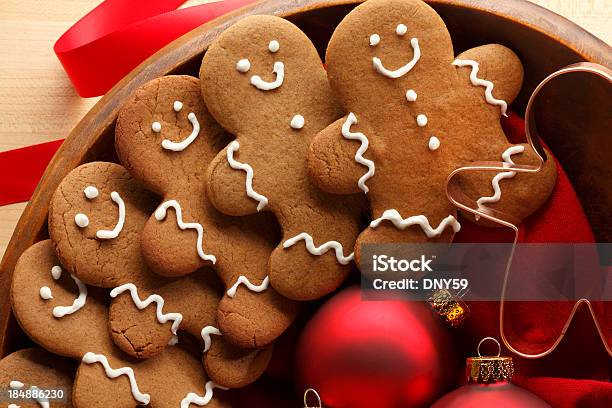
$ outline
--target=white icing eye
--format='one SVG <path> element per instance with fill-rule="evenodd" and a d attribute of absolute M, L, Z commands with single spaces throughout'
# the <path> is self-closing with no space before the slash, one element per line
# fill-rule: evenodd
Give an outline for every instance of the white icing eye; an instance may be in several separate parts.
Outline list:
<path fill-rule="evenodd" d="M 276 40 L 271 40 L 268 46 L 269 51 L 273 53 L 275 53 L 279 50 L 280 46 L 279 42 Z"/>
<path fill-rule="evenodd" d="M 75 222 L 78 227 L 83 228 L 87 227 L 89 225 L 89 221 L 88 217 L 85 214 L 79 213 L 75 215 Z"/>
<path fill-rule="evenodd" d="M 51 270 L 51 274 L 54 280 L 59 280 L 61 277 L 62 272 L 62 268 L 58 265 L 54 265 Z"/>
<path fill-rule="evenodd" d="M 370 37 L 369 42 L 370 40 L 370 46 L 375 46 L 379 44 L 380 40 L 380 36 L 377 34 L 372 34 Z"/>
<path fill-rule="evenodd" d="M 427 116 L 423 114 L 419 114 L 416 119 L 417 123 L 417 124 L 419 127 L 423 127 L 427 125 L 428 121 L 428 120 Z"/>
<path fill-rule="evenodd" d="M 92 186 L 89 186 L 84 189 L 84 194 L 88 200 L 89 198 L 90 200 L 95 198 L 98 197 L 99 193 L 96 187 Z"/>
<path fill-rule="evenodd" d="M 48 300 L 53 299 L 52 293 L 50 288 L 46 286 L 42 286 L 39 291 L 40 297 L 44 300 Z"/>
<path fill-rule="evenodd" d="M 440 146 L 440 141 L 437 137 L 433 136 L 429 139 L 428 148 L 432 151 L 433 151 L 437 150 Z"/>
<path fill-rule="evenodd" d="M 236 65 L 236 69 L 240 72 L 245 73 L 249 71 L 251 66 L 250 61 L 247 59 L 242 59 L 238 61 Z"/>
<path fill-rule="evenodd" d="M 304 117 L 302 115 L 296 114 L 292 119 L 290 123 L 291 128 L 296 129 L 301 129 L 304 127 L 305 121 Z"/>
<path fill-rule="evenodd" d="M 407 32 L 407 26 L 404 24 L 399 24 L 396 28 L 396 33 L 398 36 L 402 36 L 406 34 Z"/>
<path fill-rule="evenodd" d="M 183 103 L 179 101 L 175 101 L 173 105 L 173 108 L 175 112 L 177 112 L 181 111 L 183 107 Z"/>
<path fill-rule="evenodd" d="M 406 92 L 406 97 L 407 101 L 412 102 L 416 101 L 417 99 L 417 94 L 414 90 L 410 89 Z"/>
<path fill-rule="evenodd" d="M 162 127 L 160 122 L 154 122 L 151 127 L 154 132 L 157 133 L 161 132 Z"/>

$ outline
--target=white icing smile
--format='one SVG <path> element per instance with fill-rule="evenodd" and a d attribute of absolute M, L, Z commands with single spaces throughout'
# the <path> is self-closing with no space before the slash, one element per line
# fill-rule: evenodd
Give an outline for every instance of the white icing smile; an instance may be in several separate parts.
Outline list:
<path fill-rule="evenodd" d="M 96 233 L 97 238 L 102 239 L 112 239 L 116 238 L 122 230 L 125 222 L 125 213 L 126 215 L 125 203 L 116 191 L 111 192 L 111 197 L 112 201 L 118 205 L 118 220 L 115 226 L 112 230 L 98 230 Z"/>
<path fill-rule="evenodd" d="M 272 90 L 279 88 L 283 84 L 284 78 L 284 65 L 281 61 L 274 62 L 273 71 L 277 78 L 272 82 L 264 81 L 261 77 L 257 75 L 253 75 L 250 80 L 250 83 L 258 89 L 264 91 Z"/>
<path fill-rule="evenodd" d="M 197 137 L 199 133 L 200 129 L 200 125 L 196 117 L 195 113 L 190 112 L 187 117 L 192 125 L 193 129 L 190 135 L 181 141 L 179 142 L 174 142 L 168 139 L 164 139 L 161 144 L 164 149 L 173 151 L 177 152 L 182 151 L 188 147 Z M 174 105 L 175 111 L 177 106 L 176 105 L 178 101 Z M 180 107 L 182 109 L 182 103 Z"/>
<path fill-rule="evenodd" d="M 410 40 L 413 50 L 413 58 L 406 64 L 399 68 L 395 70 L 390 70 L 385 67 L 379 57 L 372 57 L 373 65 L 374 69 L 380 74 L 390 78 L 395 79 L 399 78 L 411 71 L 419 60 L 421 55 L 419 44 L 417 38 L 413 38 Z M 402 34 L 398 33 L 398 35 L 404 35 Z"/>
<path fill-rule="evenodd" d="M 75 313 L 85 306 L 88 293 L 86 285 L 79 279 L 73 275 L 70 275 L 77 285 L 79 292 L 78 297 L 74 300 L 72 305 L 68 306 L 55 306 L 52 313 L 54 317 L 59 318 Z"/>

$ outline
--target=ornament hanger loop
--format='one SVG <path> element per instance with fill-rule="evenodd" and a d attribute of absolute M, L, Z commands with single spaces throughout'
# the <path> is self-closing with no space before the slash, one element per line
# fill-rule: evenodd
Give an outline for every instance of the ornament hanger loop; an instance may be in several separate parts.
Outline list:
<path fill-rule="evenodd" d="M 479 343 L 477 347 L 477 353 L 479 357 L 483 357 L 481 354 L 480 349 L 481 345 L 486 341 L 489 340 L 495 342 L 498 348 L 498 352 L 496 356 L 494 357 L 500 357 L 501 353 L 501 346 L 498 340 L 492 337 L 484 337 Z"/>
<path fill-rule="evenodd" d="M 318 393 L 315 389 L 311 388 L 309 388 L 305 391 L 304 396 L 304 408 L 318 408 L 322 408 L 322 403 L 320 397 Z M 318 404 L 316 407 L 314 406 L 309 406 L 307 402 L 308 396 L 311 393 L 313 393 L 317 400 Z"/>

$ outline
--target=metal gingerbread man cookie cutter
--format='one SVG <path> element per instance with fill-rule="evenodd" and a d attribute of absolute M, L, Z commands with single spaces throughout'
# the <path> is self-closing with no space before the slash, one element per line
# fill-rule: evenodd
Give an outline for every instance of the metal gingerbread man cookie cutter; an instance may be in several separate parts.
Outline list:
<path fill-rule="evenodd" d="M 609 344 L 590 300 L 583 297 L 576 301 L 559 335 L 552 345 L 545 351 L 535 354 L 525 353 L 516 349 L 510 342 L 506 336 L 504 323 L 504 305 L 507 292 L 509 274 L 518 240 L 520 220 L 514 219 L 509 215 L 478 204 L 474 199 L 467 196 L 462 189 L 459 180 L 462 173 L 489 171 L 511 171 L 521 173 L 536 173 L 541 171 L 548 158 L 540 140 L 535 114 L 535 108 L 538 97 L 542 95 L 542 90 L 551 88 L 559 85 L 558 79 L 577 74 L 587 75 L 589 79 L 597 78 L 603 81 L 608 90 L 612 91 L 612 70 L 599 64 L 584 62 L 567 66 L 549 75 L 535 88 L 528 101 L 525 113 L 525 130 L 527 141 L 535 152 L 539 161 L 537 166 L 509 164 L 498 162 L 477 162 L 454 170 L 447 178 L 446 193 L 449 200 L 460 209 L 514 230 L 514 238 L 512 248 L 507 263 L 502 287 L 499 318 L 501 339 L 507 348 L 515 354 L 524 358 L 534 359 L 543 357 L 555 350 L 563 338 L 581 304 L 585 304 L 594 322 L 600 338 L 608 354 L 612 357 L 612 349 Z"/>

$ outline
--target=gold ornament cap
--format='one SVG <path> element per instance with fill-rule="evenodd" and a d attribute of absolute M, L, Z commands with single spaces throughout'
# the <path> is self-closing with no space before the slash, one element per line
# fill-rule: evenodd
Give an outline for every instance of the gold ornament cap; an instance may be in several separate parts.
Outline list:
<path fill-rule="evenodd" d="M 454 296 L 451 292 L 446 289 L 441 289 L 434 291 L 428 300 L 429 305 L 434 311 L 437 314 L 450 326 L 454 328 L 461 327 L 469 315 L 470 313 L 469 309 L 466 303 L 460 300 L 458 296 Z"/>
<path fill-rule="evenodd" d="M 501 356 L 501 345 L 494 337 L 486 337 L 480 341 L 477 347 L 477 357 L 470 357 L 466 359 L 466 373 L 468 382 L 485 383 L 489 383 L 507 381 L 511 381 L 514 371 L 513 362 L 511 357 Z M 481 345 L 487 341 L 492 341 L 496 343 L 498 347 L 498 353 L 494 356 L 482 356 L 480 350 Z"/>

